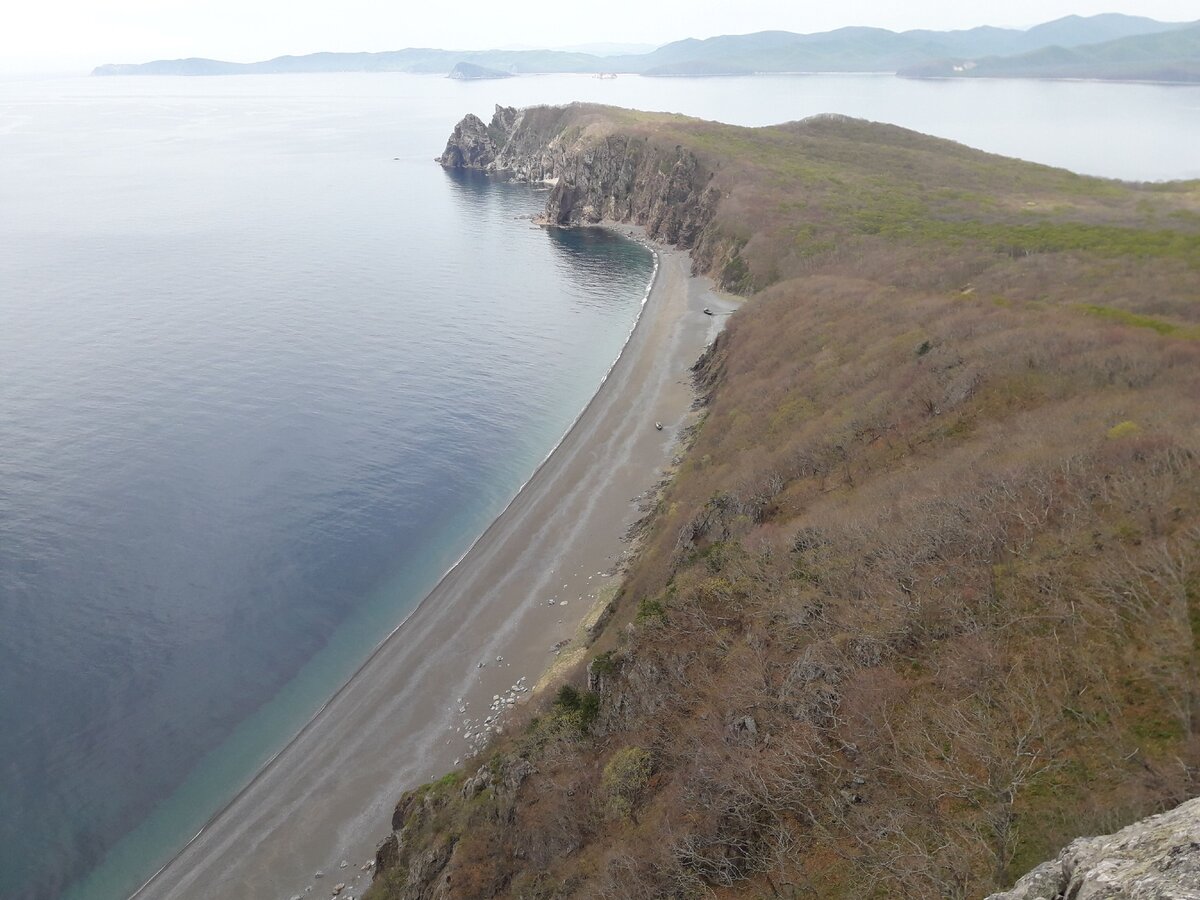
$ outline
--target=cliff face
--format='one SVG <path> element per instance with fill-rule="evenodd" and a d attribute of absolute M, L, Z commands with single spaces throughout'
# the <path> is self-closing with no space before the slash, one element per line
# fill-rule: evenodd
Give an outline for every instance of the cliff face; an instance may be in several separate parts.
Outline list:
<path fill-rule="evenodd" d="M 1017 882 L 1011 890 L 991 895 L 987 900 L 1056 900 L 1060 898 L 1088 898 L 1094 900 L 1105 898 L 1200 898 L 1200 798 L 1182 804 L 1169 812 L 1135 823 L 1112 835 L 1076 839 L 1055 859 L 1039 866 Z"/>
<path fill-rule="evenodd" d="M 486 170 L 494 163 L 496 156 L 496 148 L 484 123 L 476 115 L 468 114 L 456 126 L 449 141 L 445 153 L 436 160 L 446 168 L 461 168 Z"/>
<path fill-rule="evenodd" d="M 537 107 L 519 110 L 497 106 L 489 126 L 470 114 L 457 125 L 438 163 L 447 168 L 476 169 L 523 182 L 548 182 L 553 184 L 544 219 L 554 225 L 594 224 L 603 221 L 635 223 L 644 226 L 651 237 L 700 252 L 694 256 L 698 269 L 707 270 L 719 254 L 720 237 L 710 228 L 721 193 L 714 183 L 714 173 L 692 152 L 679 146 L 660 146 L 649 138 L 613 132 L 594 118 L 590 107 L 575 105 L 564 107 Z"/>

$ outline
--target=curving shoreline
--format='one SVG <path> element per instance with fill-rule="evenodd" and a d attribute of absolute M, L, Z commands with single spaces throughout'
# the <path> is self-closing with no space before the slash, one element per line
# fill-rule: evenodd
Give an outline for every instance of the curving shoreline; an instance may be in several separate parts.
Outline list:
<path fill-rule="evenodd" d="M 497 697 L 522 677 L 531 685 L 554 659 L 552 647 L 571 636 L 601 588 L 614 583 L 625 531 L 639 515 L 633 498 L 655 483 L 659 471 L 670 463 L 675 436 L 693 401 L 687 370 L 717 329 L 717 321 L 700 313 L 705 306 L 726 305 L 711 294 L 707 280 L 692 278 L 687 252 L 653 246 L 636 228 L 621 226 L 622 234 L 637 236 L 657 253 L 655 275 L 626 345 L 584 410 L 510 503 L 410 615 L 380 643 L 357 672 L 223 810 L 133 896 L 140 898 L 293 895 L 313 884 L 314 870 L 325 870 L 327 882 L 351 881 L 386 831 L 392 805 L 404 789 L 448 771 L 482 741 L 482 722 Z M 473 744 L 463 736 L 469 731 L 479 736 Z"/>
<path fill-rule="evenodd" d="M 199 829 L 172 857 L 129 896 L 128 900 L 149 896 L 156 881 L 186 853 L 192 845 L 223 817 L 296 742 L 309 731 L 326 711 L 354 682 L 405 626 L 424 604 L 430 601 L 438 586 L 458 568 L 502 517 L 541 470 L 551 459 L 571 433 L 601 390 L 620 361 L 639 323 L 658 279 L 660 254 L 654 242 L 632 230 L 628 236 L 649 248 L 654 260 L 652 273 L 636 317 L 617 358 L 604 374 L 595 394 L 568 426 L 563 435 L 537 465 L 528 479 L 520 485 L 512 498 L 492 523 L 477 537 L 457 560 L 443 573 L 433 591 L 420 600 L 415 608 L 407 613 L 401 621 L 379 641 L 356 670 L 278 751 L 274 753 L 236 794 L 210 817 Z"/>

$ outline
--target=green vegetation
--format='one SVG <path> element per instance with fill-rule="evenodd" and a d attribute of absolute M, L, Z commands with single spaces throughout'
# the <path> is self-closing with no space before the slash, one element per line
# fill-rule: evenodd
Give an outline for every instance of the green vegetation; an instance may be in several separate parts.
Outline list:
<path fill-rule="evenodd" d="M 594 721 L 599 711 L 599 696 L 591 691 L 582 692 L 570 684 L 563 684 L 560 688 L 553 705 L 554 714 L 560 723 L 569 723 L 584 734 Z"/>
<path fill-rule="evenodd" d="M 589 677 L 578 671 L 535 720 L 511 733 L 449 789 L 421 789 L 400 801 L 401 832 L 369 898 L 417 898 L 440 878 L 460 897 L 683 897 L 976 898 L 1003 886 L 1080 834 L 1102 833 L 1200 792 L 1200 373 L 1197 184 L 1132 186 L 995 157 L 891 127 L 829 117 L 770 129 L 738 129 L 677 118 L 578 106 L 562 116 L 579 130 L 579 150 L 619 135 L 651 153 L 692 153 L 721 200 L 691 249 L 700 268 L 753 293 L 695 369 L 707 405 L 702 426 L 660 501 L 594 653 Z"/>
<path fill-rule="evenodd" d="M 885 211 L 870 210 L 859 213 L 855 225 L 863 233 L 918 240 L 953 246 L 977 242 L 993 250 L 1013 255 L 1069 251 L 1085 251 L 1108 257 L 1134 256 L 1178 258 L 1194 266 L 1200 266 L 1200 236 L 1170 231 L 1156 231 L 1079 223 L 1044 223 L 1036 225 L 948 221 L 932 219 L 915 209 L 907 215 L 890 215 Z"/>
<path fill-rule="evenodd" d="M 613 658 L 613 651 L 610 650 L 600 654 L 594 658 L 591 664 L 591 671 L 599 676 L 612 675 L 616 673 L 616 668 Z"/>
<path fill-rule="evenodd" d="M 648 784 L 652 770 L 652 756 L 648 751 L 635 747 L 626 747 L 614 753 L 603 769 L 600 788 L 607 814 L 611 817 L 624 819 L 630 816 L 636 803 Z"/>
<path fill-rule="evenodd" d="M 1140 433 L 1141 429 L 1135 422 L 1129 420 L 1125 420 L 1107 430 L 1107 436 L 1111 439 L 1118 439 L 1131 436 Z"/>
<path fill-rule="evenodd" d="M 637 616 L 637 620 L 643 623 L 651 621 L 665 621 L 666 617 L 666 608 L 663 602 L 659 599 L 652 599 L 648 598 L 643 600 L 638 604 Z M 609 663 L 611 667 L 611 656 Z"/>
<path fill-rule="evenodd" d="M 1192 339 L 1200 339 L 1200 325 L 1184 326 L 1153 317 L 1130 312 L 1126 310 L 1094 305 L 1084 305 L 1083 309 L 1090 314 L 1125 325 L 1151 329 L 1162 335 Z"/>

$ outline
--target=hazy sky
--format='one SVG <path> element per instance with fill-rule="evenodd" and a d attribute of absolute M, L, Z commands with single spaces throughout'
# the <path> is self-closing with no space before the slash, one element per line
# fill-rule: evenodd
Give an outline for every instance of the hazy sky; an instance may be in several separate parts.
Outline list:
<path fill-rule="evenodd" d="M 1122 12 L 1175 21 L 1200 19 L 1198 0 L 1008 0 L 1004 3 L 963 0 L 851 0 L 818 3 L 813 0 L 598 0 L 592 3 L 519 0 L 461 0 L 448 4 L 394 0 L 8 0 L 0 25 L 0 69 L 10 72 L 87 70 L 95 64 L 196 56 L 245 61 L 323 50 L 381 50 L 417 46 L 476 49 L 522 45 L 559 46 L 601 41 L 663 43 L 681 38 L 776 29 L 804 32 L 821 31 L 846 25 L 872 25 L 898 30 L 913 28 L 964 28 L 982 24 L 1025 26 L 1074 13 Z"/>

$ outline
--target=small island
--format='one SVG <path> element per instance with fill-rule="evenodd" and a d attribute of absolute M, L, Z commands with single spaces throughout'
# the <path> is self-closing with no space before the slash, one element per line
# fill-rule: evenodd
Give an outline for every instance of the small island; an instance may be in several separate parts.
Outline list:
<path fill-rule="evenodd" d="M 512 77 L 512 73 L 467 62 L 458 62 L 448 74 L 448 78 L 460 80 L 477 80 L 500 79 Z"/>

